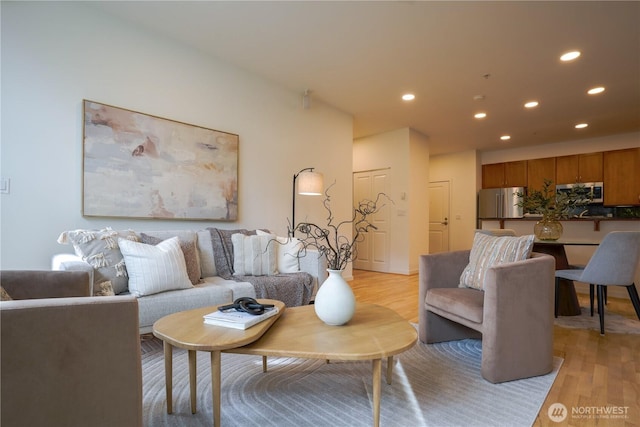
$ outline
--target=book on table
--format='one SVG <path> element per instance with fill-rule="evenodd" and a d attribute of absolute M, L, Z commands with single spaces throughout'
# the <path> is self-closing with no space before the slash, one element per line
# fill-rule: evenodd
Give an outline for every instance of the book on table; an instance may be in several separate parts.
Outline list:
<path fill-rule="evenodd" d="M 240 329 L 247 329 L 277 314 L 279 309 L 276 307 L 266 309 L 261 315 L 255 315 L 248 313 L 234 310 L 216 311 L 203 316 L 204 320 L 204 323 L 212 325 Z"/>

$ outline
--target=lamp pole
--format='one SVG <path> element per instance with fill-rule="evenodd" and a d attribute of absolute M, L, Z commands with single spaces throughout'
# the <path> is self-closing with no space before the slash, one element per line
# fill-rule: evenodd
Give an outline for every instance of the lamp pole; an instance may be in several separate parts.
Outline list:
<path fill-rule="evenodd" d="M 294 232 L 296 227 L 295 218 L 295 212 L 296 190 L 296 181 L 299 175 L 303 172 L 307 171 L 311 171 L 311 172 L 315 169 L 313 168 L 304 168 L 297 173 L 293 175 L 292 201 L 292 227 L 290 231 L 290 237 L 294 237 Z"/>

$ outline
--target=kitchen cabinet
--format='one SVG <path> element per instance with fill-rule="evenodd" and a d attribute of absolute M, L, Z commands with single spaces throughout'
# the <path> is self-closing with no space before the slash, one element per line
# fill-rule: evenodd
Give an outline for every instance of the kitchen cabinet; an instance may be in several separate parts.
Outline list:
<path fill-rule="evenodd" d="M 525 161 L 503 162 L 505 163 L 487 164 L 482 166 L 482 188 L 494 188 L 517 187 L 527 187 L 527 161 Z"/>
<path fill-rule="evenodd" d="M 566 184 L 590 182 L 598 182 L 603 181 L 603 153 L 601 152 L 556 157 L 556 184 Z"/>
<path fill-rule="evenodd" d="M 482 188 L 498 188 L 503 187 L 504 177 L 504 163 L 500 163 L 496 164 L 487 164 L 482 166 Z"/>
<path fill-rule="evenodd" d="M 603 159 L 604 206 L 629 205 L 640 205 L 640 148 L 631 148 L 604 152 Z"/>
<path fill-rule="evenodd" d="M 527 190 L 529 191 L 534 190 L 541 191 L 545 179 L 551 180 L 555 185 L 556 169 L 556 158 L 552 157 L 551 158 L 533 159 L 527 161 Z"/>

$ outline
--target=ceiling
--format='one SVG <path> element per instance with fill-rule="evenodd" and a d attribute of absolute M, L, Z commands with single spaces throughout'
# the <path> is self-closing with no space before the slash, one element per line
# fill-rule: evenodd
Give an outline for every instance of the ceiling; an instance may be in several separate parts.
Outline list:
<path fill-rule="evenodd" d="M 164 34 L 219 59 L 268 79 L 302 95 L 307 88 L 311 93 L 311 109 L 323 102 L 354 116 L 354 139 L 408 126 L 428 137 L 431 155 L 472 149 L 489 150 L 590 138 L 640 130 L 640 2 L 585 1 L 525 2 L 318 1 L 258 2 L 231 1 L 155 2 L 93 2 L 102 10 L 133 22 L 136 26 Z M 561 63 L 559 55 L 575 48 L 583 54 L 571 63 Z M 606 87 L 604 94 L 588 96 L 586 90 L 598 84 Z M 534 99 L 541 104 L 531 111 L 523 107 L 524 102 Z M 408 91 L 417 95 L 413 102 L 403 102 L 400 96 Z M 487 117 L 480 121 L 473 117 L 477 111 L 486 111 Z M 589 122 L 587 129 L 575 130 L 575 123 Z M 512 136 L 509 142 L 499 140 L 504 133 Z"/>

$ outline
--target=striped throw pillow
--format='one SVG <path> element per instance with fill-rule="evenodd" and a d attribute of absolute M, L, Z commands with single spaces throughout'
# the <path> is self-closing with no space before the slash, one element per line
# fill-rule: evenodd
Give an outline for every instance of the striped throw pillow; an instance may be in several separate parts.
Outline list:
<path fill-rule="evenodd" d="M 460 282 L 459 287 L 464 287 L 482 290 L 486 273 L 489 268 L 495 265 L 523 260 L 530 257 L 532 251 L 535 235 L 529 235 L 517 237 L 503 236 L 493 236 L 480 233 L 476 233 L 470 255 L 469 263 L 464 270 L 460 278 Z"/>
<path fill-rule="evenodd" d="M 154 294 L 170 290 L 191 288 L 193 286 L 188 277 L 184 256 L 180 246 L 178 236 L 163 241 L 155 246 L 122 239 L 118 241 L 127 269 L 129 277 L 129 290 L 131 294 L 137 297 Z"/>
<path fill-rule="evenodd" d="M 276 248 L 277 244 L 275 235 L 271 234 L 259 235 L 252 235 L 248 236 L 243 234 L 238 233 L 232 235 L 231 238 L 233 245 L 233 261 L 234 275 L 260 276 L 267 275 L 273 275 L 278 273 L 277 268 Z"/>

